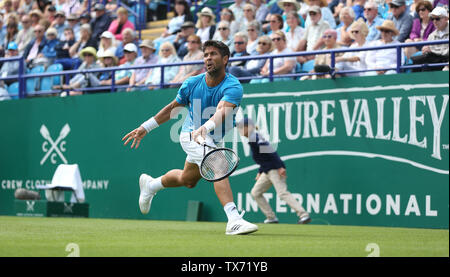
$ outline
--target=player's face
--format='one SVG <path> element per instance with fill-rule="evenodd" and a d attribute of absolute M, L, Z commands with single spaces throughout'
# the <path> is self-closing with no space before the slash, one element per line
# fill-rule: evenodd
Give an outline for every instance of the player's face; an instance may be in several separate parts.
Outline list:
<path fill-rule="evenodd" d="M 207 47 L 204 52 L 204 62 L 206 70 L 209 73 L 214 73 L 224 69 L 226 63 L 228 59 L 228 57 L 227 56 L 223 57 L 222 56 L 218 50 L 214 47 Z"/>

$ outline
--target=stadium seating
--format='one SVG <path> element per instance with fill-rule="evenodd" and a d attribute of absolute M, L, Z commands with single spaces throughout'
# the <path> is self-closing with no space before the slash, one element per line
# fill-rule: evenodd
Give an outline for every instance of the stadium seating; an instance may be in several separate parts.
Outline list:
<path fill-rule="evenodd" d="M 39 89 L 40 82 L 39 78 L 35 77 L 31 78 L 27 78 L 26 81 L 26 90 L 29 94 L 29 92 L 33 92 Z M 28 73 L 31 74 L 43 73 L 45 71 L 45 67 L 41 65 L 40 65 L 30 69 L 32 70 Z"/>
<path fill-rule="evenodd" d="M 10 94 L 11 99 L 18 99 L 19 97 L 18 98 L 19 88 L 19 83 L 17 82 L 15 82 L 10 85 L 9 85 L 7 89 L 9 94 Z"/>
<path fill-rule="evenodd" d="M 61 85 L 62 81 L 61 83 L 62 76 L 60 75 L 56 76 L 53 76 L 45 77 L 41 79 L 40 88 L 41 91 L 48 91 L 52 90 L 52 86 L 57 85 Z M 47 68 L 46 72 L 59 72 L 63 71 L 63 66 L 60 64 L 52 64 Z"/>

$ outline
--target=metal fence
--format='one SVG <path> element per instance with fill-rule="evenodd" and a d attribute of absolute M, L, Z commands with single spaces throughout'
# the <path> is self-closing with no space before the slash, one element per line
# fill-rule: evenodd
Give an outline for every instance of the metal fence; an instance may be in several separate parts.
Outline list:
<path fill-rule="evenodd" d="M 373 47 L 351 48 L 343 48 L 303 52 L 296 52 L 288 54 L 274 55 L 264 55 L 248 56 L 236 58 L 230 58 L 229 62 L 238 61 L 245 61 L 259 59 L 269 59 L 269 76 L 256 76 L 239 78 L 239 80 L 259 79 L 268 78 L 271 83 L 277 78 L 284 78 L 288 77 L 294 79 L 302 76 L 311 75 L 319 75 L 330 74 L 332 78 L 336 78 L 336 74 L 342 74 L 377 71 L 395 70 L 398 74 L 410 69 L 428 67 L 435 67 L 448 65 L 448 62 L 444 63 L 413 65 L 406 65 L 402 59 L 402 48 L 430 45 L 445 44 L 449 44 L 449 40 L 441 40 L 437 41 L 429 41 L 409 43 L 397 43 Z M 112 84 L 107 86 L 102 86 L 81 88 L 76 90 L 87 92 L 98 91 L 106 91 L 115 92 L 121 89 L 123 90 L 130 87 L 129 85 L 116 85 L 115 74 L 116 71 L 135 69 L 157 68 L 161 68 L 161 75 L 160 84 L 157 85 L 134 87 L 135 89 L 158 88 L 164 88 L 170 86 L 178 86 L 182 83 L 164 83 L 164 70 L 168 67 L 190 65 L 203 64 L 203 60 L 187 62 L 182 62 L 167 64 L 160 64 L 144 65 L 124 67 L 112 67 L 83 70 L 69 70 L 58 72 L 32 73 L 26 73 L 26 66 L 23 56 L 7 58 L 0 59 L 0 62 L 6 62 L 19 61 L 19 74 L 6 77 L 0 77 L 0 80 L 17 80 L 19 89 L 18 98 L 24 98 L 30 96 L 60 93 L 60 90 L 52 90 L 27 92 L 26 80 L 29 78 L 40 78 L 55 76 L 65 76 L 65 83 L 68 84 L 71 76 L 79 73 L 83 74 L 112 71 Z M 396 67 L 390 68 L 364 69 L 358 70 L 336 71 L 336 54 L 346 52 L 371 51 L 396 48 L 397 60 Z M 329 72 L 321 73 L 316 73 L 306 72 L 277 75 L 273 74 L 274 58 L 291 57 L 317 55 L 319 54 L 331 54 L 331 64 Z M 11 93 L 10 96 L 18 96 Z"/>

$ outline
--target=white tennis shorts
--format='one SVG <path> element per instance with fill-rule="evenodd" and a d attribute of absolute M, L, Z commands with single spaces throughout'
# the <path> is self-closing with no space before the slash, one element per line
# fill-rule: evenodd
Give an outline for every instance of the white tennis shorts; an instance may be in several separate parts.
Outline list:
<path fill-rule="evenodd" d="M 181 132 L 180 135 L 180 143 L 184 151 L 187 155 L 186 160 L 187 162 L 196 164 L 200 167 L 204 154 L 204 147 L 191 139 L 191 133 L 189 132 Z M 222 147 L 223 143 L 221 142 L 215 144 L 212 138 L 208 136 L 207 135 L 205 140 L 207 145 L 215 147 Z M 208 147 L 207 146 L 206 151 L 208 151 Z"/>

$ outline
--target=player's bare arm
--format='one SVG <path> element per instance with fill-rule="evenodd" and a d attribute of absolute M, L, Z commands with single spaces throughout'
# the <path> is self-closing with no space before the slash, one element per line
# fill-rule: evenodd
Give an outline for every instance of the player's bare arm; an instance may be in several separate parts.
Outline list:
<path fill-rule="evenodd" d="M 181 104 L 174 100 L 166 106 L 157 113 L 154 117 L 150 118 L 147 122 L 125 135 L 122 139 L 123 142 L 125 139 L 124 145 L 126 145 L 132 140 L 131 148 L 135 147 L 137 149 L 141 141 L 150 130 L 166 122 L 170 119 L 172 111 L 174 111 L 175 108 L 185 106 Z M 145 127 L 146 123 L 150 127 Z"/>
<path fill-rule="evenodd" d="M 227 116 L 234 112 L 233 111 L 236 106 L 236 105 L 226 101 L 220 101 L 218 104 L 215 114 L 204 124 L 196 130 L 193 131 L 192 134 L 193 139 L 198 143 L 199 142 L 198 140 L 199 136 L 205 138 L 207 134 L 211 131 L 215 129 L 216 126 L 220 126 Z"/>

